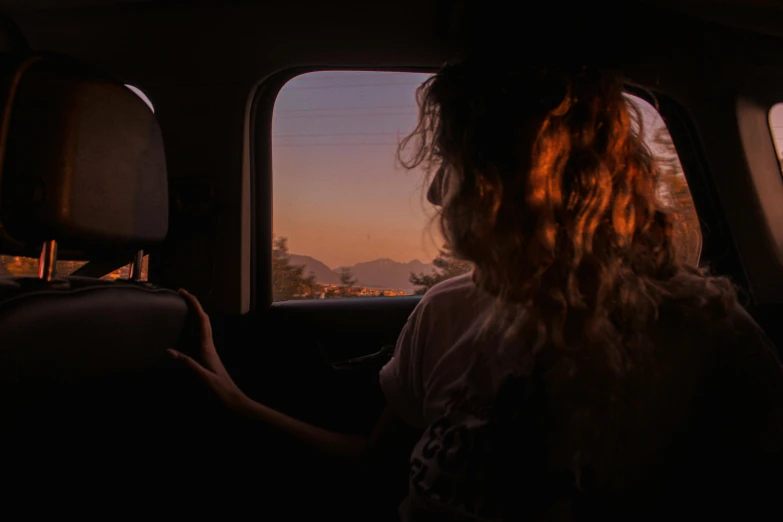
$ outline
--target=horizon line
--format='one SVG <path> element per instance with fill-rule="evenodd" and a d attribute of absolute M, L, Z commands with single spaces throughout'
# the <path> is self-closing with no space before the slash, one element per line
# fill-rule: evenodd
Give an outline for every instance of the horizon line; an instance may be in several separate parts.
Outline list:
<path fill-rule="evenodd" d="M 359 264 L 366 263 L 371 263 L 376 261 L 387 260 L 401 264 L 410 264 L 416 262 L 426 265 L 433 265 L 433 262 L 424 262 L 417 258 L 415 258 L 409 261 L 400 261 L 387 257 L 380 257 L 366 261 L 358 261 L 351 265 L 340 265 L 333 267 L 317 258 L 313 256 L 305 254 L 291 253 L 289 251 L 288 256 L 294 256 L 307 257 L 316 261 L 317 261 L 325 266 L 330 270 L 334 271 L 340 268 L 352 268 Z"/>

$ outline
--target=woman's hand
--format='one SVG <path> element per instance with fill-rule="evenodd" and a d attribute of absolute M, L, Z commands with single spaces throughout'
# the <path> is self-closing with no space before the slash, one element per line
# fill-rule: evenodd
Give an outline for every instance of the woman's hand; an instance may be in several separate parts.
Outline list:
<path fill-rule="evenodd" d="M 215 347 L 209 318 L 195 297 L 183 289 L 178 290 L 187 302 L 192 312 L 196 315 L 199 324 L 200 338 L 200 354 L 201 364 L 189 356 L 173 349 L 169 349 L 168 353 L 177 360 L 181 361 L 212 389 L 224 404 L 232 410 L 240 410 L 243 406 L 249 400 L 233 381 L 220 360 Z"/>
<path fill-rule="evenodd" d="M 168 350 L 171 356 L 185 364 L 216 393 L 223 403 L 235 412 L 275 428 L 313 447 L 320 449 L 328 454 L 338 455 L 355 460 L 363 455 L 367 444 L 366 438 L 358 435 L 345 435 L 333 432 L 302 422 L 254 401 L 245 395 L 232 380 L 219 358 L 214 345 L 209 318 L 200 305 L 196 298 L 184 290 L 180 290 L 180 294 L 186 299 L 192 312 L 197 316 L 200 328 L 200 363 L 188 356 L 175 350 Z"/>

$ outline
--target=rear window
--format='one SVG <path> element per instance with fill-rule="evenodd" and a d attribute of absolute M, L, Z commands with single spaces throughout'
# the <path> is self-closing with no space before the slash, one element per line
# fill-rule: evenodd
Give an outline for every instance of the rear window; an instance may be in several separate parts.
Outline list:
<path fill-rule="evenodd" d="M 414 91 L 430 74 L 395 72 L 330 71 L 304 74 L 289 81 L 278 94 L 273 115 L 273 300 L 420 295 L 439 282 L 470 271 L 470 265 L 441 254 L 443 242 L 435 226 L 430 226 L 436 210 L 425 201 L 422 172 L 407 171 L 396 165 L 397 142 L 413 128 L 418 117 Z M 701 246 L 701 229 L 679 159 L 664 121 L 651 104 L 628 93 L 628 100 L 641 110 L 646 139 L 663 168 L 658 192 L 663 203 L 678 214 L 676 237 L 684 256 L 692 263 L 698 262 Z"/>
<path fill-rule="evenodd" d="M 36 277 L 38 274 L 38 259 L 18 256 L 6 256 L 4 255 L 0 257 L 0 277 Z M 88 263 L 85 261 L 58 261 L 56 267 L 56 276 L 69 276 Z M 120 268 L 102 276 L 101 279 L 114 280 L 119 278 L 130 279 L 130 263 Z M 148 280 L 148 267 L 149 255 L 145 255 L 143 259 L 142 268 L 142 280 Z"/>

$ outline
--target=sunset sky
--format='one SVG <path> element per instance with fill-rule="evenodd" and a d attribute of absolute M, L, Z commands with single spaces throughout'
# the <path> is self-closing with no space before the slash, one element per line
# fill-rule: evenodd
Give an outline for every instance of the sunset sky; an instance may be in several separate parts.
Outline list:
<path fill-rule="evenodd" d="M 439 245 L 435 228 L 426 226 L 432 210 L 422 196 L 422 172 L 405 170 L 396 163 L 397 141 L 414 127 L 416 120 L 415 89 L 429 75 L 397 72 L 315 72 L 294 78 L 282 90 L 276 102 L 273 123 L 273 230 L 275 235 L 288 238 L 290 252 L 314 257 L 332 268 L 383 258 L 406 262 L 416 259 L 429 263 L 435 256 Z M 656 111 L 643 101 L 646 129 L 663 124 Z M 774 129 L 783 131 L 783 111 L 772 111 Z"/>
<path fill-rule="evenodd" d="M 405 73 L 319 72 L 296 77 L 282 89 L 275 106 L 273 125 L 273 232 L 288 238 L 290 252 L 314 257 L 332 268 L 385 257 L 404 262 L 416 259 L 428 262 L 437 254 L 436 244 L 425 233 L 427 217 L 422 196 L 422 173 L 405 171 L 396 163 L 396 146 L 398 139 L 412 129 L 416 120 L 415 89 L 429 75 Z"/>

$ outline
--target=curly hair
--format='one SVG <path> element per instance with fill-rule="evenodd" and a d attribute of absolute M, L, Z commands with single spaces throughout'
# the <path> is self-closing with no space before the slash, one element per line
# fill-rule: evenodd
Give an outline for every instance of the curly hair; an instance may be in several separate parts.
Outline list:
<path fill-rule="evenodd" d="M 569 401 L 569 429 L 575 438 L 569 443 L 575 466 L 602 452 L 597 446 L 617 412 L 615 405 L 623 396 L 623 387 L 637 370 L 654 369 L 654 351 L 649 333 L 656 323 L 660 307 L 675 302 L 683 312 L 710 322 L 729 312 L 737 299 L 733 287 L 726 279 L 713 277 L 683 261 L 672 238 L 674 217 L 657 200 L 658 167 L 643 140 L 642 117 L 624 96 L 625 81 L 618 72 L 590 66 L 520 67 L 512 69 L 476 58 L 449 63 L 417 90 L 420 114 L 416 129 L 400 143 L 400 159 L 407 168 L 423 167 L 430 175 L 442 168 L 452 188 L 442 202 L 439 217 L 441 231 L 455 257 L 474 263 L 474 282 L 497 298 L 493 324 L 526 341 L 518 359 L 530 374 L 545 354 L 549 364 L 550 394 Z M 413 156 L 404 155 L 413 146 Z"/>

